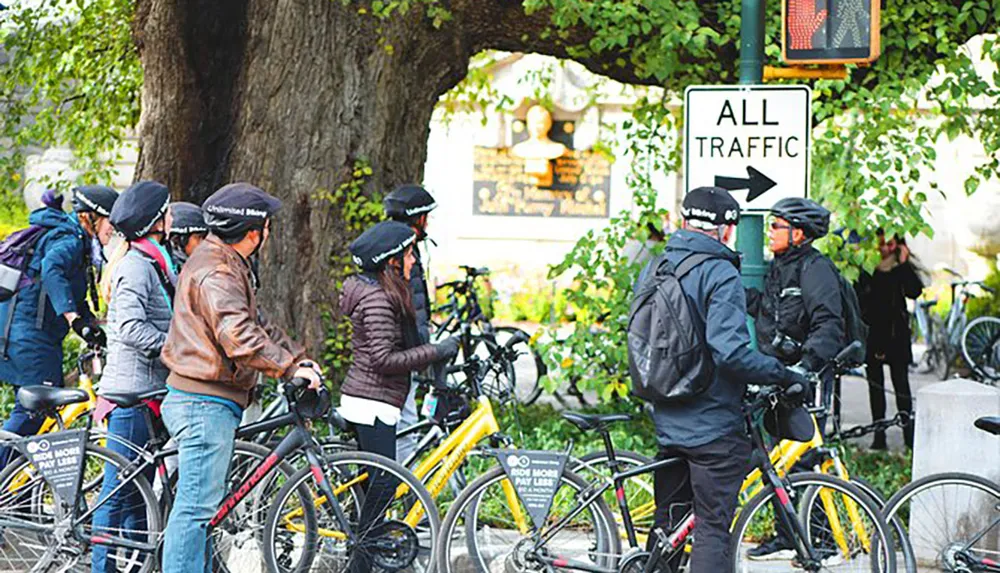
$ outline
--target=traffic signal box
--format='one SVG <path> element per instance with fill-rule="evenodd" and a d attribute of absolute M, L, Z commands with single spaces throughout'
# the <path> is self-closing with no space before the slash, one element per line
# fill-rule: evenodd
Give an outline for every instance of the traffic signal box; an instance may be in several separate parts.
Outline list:
<path fill-rule="evenodd" d="M 880 0 L 782 0 L 782 49 L 783 59 L 786 64 L 828 64 L 865 63 L 873 61 L 880 55 Z"/>

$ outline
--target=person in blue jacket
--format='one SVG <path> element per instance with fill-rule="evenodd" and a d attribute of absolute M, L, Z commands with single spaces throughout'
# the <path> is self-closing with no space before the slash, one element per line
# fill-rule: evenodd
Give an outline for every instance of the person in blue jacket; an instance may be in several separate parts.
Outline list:
<path fill-rule="evenodd" d="M 104 345 L 104 335 L 87 303 L 88 268 L 91 263 L 92 241 L 97 238 L 117 194 L 109 188 L 89 186 L 75 189 L 74 205 L 78 213 L 67 213 L 62 210 L 62 197 L 49 190 L 43 196 L 44 206 L 32 212 L 29 217 L 29 224 L 43 227 L 47 230 L 35 246 L 35 252 L 28 264 L 26 272 L 33 280 L 10 300 L 0 304 L 0 323 L 3 335 L 0 356 L 0 381 L 19 386 L 39 385 L 47 381 L 60 387 L 63 383 L 62 360 L 62 343 L 71 328 L 91 344 Z M 22 435 L 31 435 L 37 432 L 44 420 L 32 417 L 17 401 L 2 429 Z M 81 224 L 81 218 L 87 220 L 88 231 Z M 5 463 L 7 456 L 0 454 L 0 464 Z"/>
<path fill-rule="evenodd" d="M 654 475 L 654 494 L 656 505 L 654 528 L 672 530 L 676 504 L 692 501 L 697 518 L 693 534 L 695 540 L 690 557 L 689 573 L 724 573 L 732 571 L 729 530 L 737 504 L 740 487 L 750 467 L 751 443 L 746 431 L 742 410 L 742 397 L 748 384 L 807 387 L 807 381 L 801 373 L 788 369 L 778 360 L 753 349 L 747 323 L 746 299 L 740 276 L 740 256 L 726 245 L 733 239 L 740 214 L 740 205 L 726 190 L 716 187 L 701 187 L 688 192 L 682 203 L 683 228 L 670 237 L 663 255 L 649 262 L 640 275 L 637 285 L 642 285 L 664 260 L 676 267 L 693 255 L 702 260 L 679 279 L 681 289 L 687 299 L 715 368 L 710 383 L 702 393 L 685 401 L 655 404 L 652 413 L 659 449 L 656 459 L 683 458 L 687 464 L 676 464 L 657 470 Z M 651 534 L 648 544 L 651 551 L 657 538 Z"/>

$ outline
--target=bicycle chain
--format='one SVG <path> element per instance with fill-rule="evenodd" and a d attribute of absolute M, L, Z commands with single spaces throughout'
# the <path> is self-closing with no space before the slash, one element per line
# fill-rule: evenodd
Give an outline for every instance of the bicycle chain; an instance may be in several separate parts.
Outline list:
<path fill-rule="evenodd" d="M 842 431 L 835 437 L 840 440 L 860 438 L 872 433 L 883 432 L 894 427 L 906 427 L 914 417 L 912 412 L 905 411 L 897 413 L 894 417 L 876 421 L 871 424 L 863 426 L 858 426 Z"/>

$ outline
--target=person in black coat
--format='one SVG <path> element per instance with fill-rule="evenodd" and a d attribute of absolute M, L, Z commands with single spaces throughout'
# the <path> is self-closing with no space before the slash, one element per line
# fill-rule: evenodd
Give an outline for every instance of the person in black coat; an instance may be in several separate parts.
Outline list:
<path fill-rule="evenodd" d="M 384 198 L 383 203 L 387 218 L 406 224 L 416 233 L 416 243 L 426 242 L 429 213 L 437 208 L 437 203 L 427 190 L 416 184 L 405 184 L 396 188 Z M 414 261 L 409 280 L 412 304 L 414 310 L 416 327 L 419 343 L 426 344 L 430 342 L 430 321 L 431 303 L 427 285 L 427 279 L 419 247 L 415 244 L 413 249 Z M 411 380 L 411 388 L 401 412 L 400 427 L 404 429 L 417 423 L 419 419 L 416 403 L 416 395 L 418 384 Z M 415 435 L 408 435 L 397 441 L 397 461 L 403 463 L 415 450 L 418 444 Z"/>
<path fill-rule="evenodd" d="M 918 268 L 907 246 L 904 238 L 898 235 L 887 239 L 883 231 L 878 230 L 878 238 L 881 261 L 872 273 L 862 272 L 856 286 L 864 320 L 870 327 L 867 343 L 867 374 L 873 420 L 885 418 L 886 408 L 884 366 L 889 366 L 898 412 L 911 412 L 913 404 L 907 369 L 912 361 L 910 322 L 905 298 L 915 299 L 920 296 L 924 285 L 919 275 Z M 906 447 L 913 448 L 913 419 L 903 429 Z M 874 438 L 872 449 L 887 449 L 885 432 L 877 432 Z"/>

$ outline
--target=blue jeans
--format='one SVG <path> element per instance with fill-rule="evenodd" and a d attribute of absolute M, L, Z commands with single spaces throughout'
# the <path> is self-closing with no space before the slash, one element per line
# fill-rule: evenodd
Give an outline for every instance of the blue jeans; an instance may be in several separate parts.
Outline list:
<path fill-rule="evenodd" d="M 165 533 L 162 573 L 180 573 L 209 572 L 207 525 L 218 509 L 225 495 L 227 487 L 226 478 L 234 449 L 235 431 L 240 421 L 232 409 L 221 403 L 195 396 L 183 395 L 171 391 L 163 402 L 162 414 L 166 427 L 177 444 L 179 456 L 177 491 Z"/>
<path fill-rule="evenodd" d="M 147 530 L 146 510 L 138 489 L 131 485 L 124 488 L 103 504 L 95 512 L 93 518 L 94 533 L 98 534 L 105 530 L 108 535 L 129 538 L 144 542 L 149 540 L 141 534 Z M 115 408 L 108 417 L 108 433 L 142 448 L 148 441 L 150 437 L 143 406 L 131 408 Z M 92 552 L 92 573 L 116 573 L 118 569 L 113 559 L 108 560 L 108 546 L 94 544 Z M 119 484 L 116 467 L 106 463 L 100 499 L 106 499 Z M 120 454 L 130 461 L 138 456 L 134 451 L 122 444 L 120 440 L 107 440 L 107 449 Z M 151 466 L 144 474 L 147 480 L 152 480 L 154 471 Z"/>

